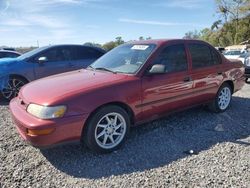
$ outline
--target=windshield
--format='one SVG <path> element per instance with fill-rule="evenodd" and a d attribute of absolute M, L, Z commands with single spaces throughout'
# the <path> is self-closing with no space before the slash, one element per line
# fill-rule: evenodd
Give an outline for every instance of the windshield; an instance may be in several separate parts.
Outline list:
<path fill-rule="evenodd" d="M 151 54 L 154 49 L 155 49 L 156 45 L 152 44 L 145 44 L 141 45 L 135 44 L 126 44 L 118 47 L 112 50 L 100 58 L 88 67 L 90 67 L 90 68 L 103 70 L 123 73 L 132 74 L 136 73 L 139 69 L 146 61 Z"/>
<path fill-rule="evenodd" d="M 239 55 L 244 54 L 240 51 L 228 51 L 223 54 L 225 55 Z"/>
<path fill-rule="evenodd" d="M 48 48 L 46 45 L 45 47 L 37 48 L 26 53 L 25 53 L 17 58 L 18 59 L 23 60 L 27 58 L 31 57 L 36 54 L 42 51 L 47 48 Z"/>

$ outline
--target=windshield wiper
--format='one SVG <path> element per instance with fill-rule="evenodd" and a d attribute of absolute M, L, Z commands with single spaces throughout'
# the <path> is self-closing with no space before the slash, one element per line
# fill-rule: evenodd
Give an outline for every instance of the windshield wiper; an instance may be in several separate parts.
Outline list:
<path fill-rule="evenodd" d="M 94 69 L 90 64 L 87 68 L 89 68 Z"/>
<path fill-rule="evenodd" d="M 116 73 L 116 72 L 109 69 L 103 67 L 99 67 L 95 68 L 92 67 L 93 69 L 98 70 L 102 70 L 114 73 L 115 75 Z"/>

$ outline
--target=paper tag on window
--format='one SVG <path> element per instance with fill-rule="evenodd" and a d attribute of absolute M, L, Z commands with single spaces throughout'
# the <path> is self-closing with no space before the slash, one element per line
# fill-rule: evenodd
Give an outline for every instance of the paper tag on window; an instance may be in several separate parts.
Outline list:
<path fill-rule="evenodd" d="M 130 49 L 137 50 L 145 50 L 150 46 L 146 45 L 132 45 L 134 46 Z"/>

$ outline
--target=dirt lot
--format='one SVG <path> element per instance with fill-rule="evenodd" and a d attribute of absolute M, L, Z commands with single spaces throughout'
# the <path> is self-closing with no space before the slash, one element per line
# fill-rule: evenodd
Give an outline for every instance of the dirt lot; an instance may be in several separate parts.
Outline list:
<path fill-rule="evenodd" d="M 205 110 L 201 107 L 178 113 L 157 121 L 155 121 L 133 129 L 124 147 L 117 151 L 111 154 L 101 155 L 94 154 L 84 147 L 79 144 L 75 144 L 53 148 L 48 150 L 40 150 L 32 147 L 23 142 L 17 133 L 11 120 L 7 104 L 0 104 L 0 187 L 119 187 L 158 187 L 162 186 L 169 187 L 192 187 L 196 186 L 205 187 L 249 187 L 250 183 L 250 85 L 245 85 L 243 89 L 234 95 L 231 107 L 227 112 L 220 114 L 214 114 Z M 184 152 L 192 149 L 197 155 L 190 155 Z"/>

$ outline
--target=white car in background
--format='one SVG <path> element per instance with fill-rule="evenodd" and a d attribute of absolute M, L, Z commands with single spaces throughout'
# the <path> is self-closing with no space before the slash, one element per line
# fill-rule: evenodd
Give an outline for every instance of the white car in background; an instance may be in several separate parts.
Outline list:
<path fill-rule="evenodd" d="M 249 59 L 250 55 L 250 52 L 246 52 L 248 53 L 244 53 L 239 56 L 238 60 L 242 61 L 243 64 L 246 64 L 246 60 Z"/>
<path fill-rule="evenodd" d="M 225 50 L 224 55 L 227 59 L 233 59 L 242 60 L 239 58 L 241 58 L 243 54 L 243 56 L 248 52 L 245 50 L 241 51 L 243 50 L 228 50 L 230 51 L 226 51 Z M 243 61 L 242 63 L 244 63 Z"/>

